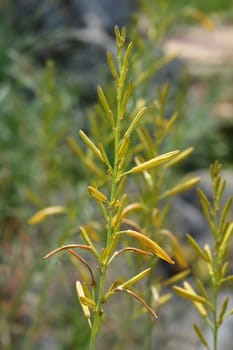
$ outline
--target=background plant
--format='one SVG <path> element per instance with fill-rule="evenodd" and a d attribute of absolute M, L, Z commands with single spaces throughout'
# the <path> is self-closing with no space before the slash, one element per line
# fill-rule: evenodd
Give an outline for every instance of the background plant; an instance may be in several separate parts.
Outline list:
<path fill-rule="evenodd" d="M 174 286 L 174 290 L 183 297 L 191 301 L 196 308 L 206 325 L 210 330 L 212 334 L 212 339 L 211 343 L 207 340 L 203 331 L 203 326 L 194 325 L 194 329 L 199 339 L 206 349 L 218 350 L 218 338 L 219 330 L 226 318 L 232 316 L 232 310 L 228 308 L 230 296 L 227 296 L 221 301 L 220 293 L 224 285 L 233 281 L 233 276 L 228 273 L 229 265 L 228 257 L 230 240 L 233 232 L 232 211 L 231 212 L 232 198 L 230 195 L 224 204 L 221 202 L 224 192 L 226 183 L 220 174 L 221 166 L 219 162 L 216 162 L 210 166 L 210 173 L 213 189 L 213 202 L 209 201 L 203 191 L 199 188 L 198 190 L 203 212 L 208 223 L 212 236 L 212 240 L 211 244 L 205 244 L 204 248 L 200 246 L 196 240 L 192 236 L 188 235 L 188 239 L 190 243 L 195 250 L 197 254 L 206 266 L 208 273 L 208 281 L 202 281 L 198 276 L 196 280 L 197 292 L 188 281 L 184 282 L 183 287 Z"/>
<path fill-rule="evenodd" d="M 179 235 L 169 223 L 169 210 L 172 198 L 177 195 L 194 187 L 199 181 L 199 177 L 185 177 L 181 179 L 176 176 L 173 167 L 179 166 L 192 152 L 194 148 L 190 147 L 181 152 L 170 161 L 160 167 L 153 169 L 149 172 L 143 171 L 140 176 L 135 179 L 135 193 L 130 195 L 136 201 L 131 207 L 132 211 L 128 210 L 129 214 L 125 215 L 124 219 L 124 223 L 130 226 L 140 228 L 140 231 L 145 233 L 149 237 L 158 242 L 166 241 L 167 249 L 170 249 L 176 262 L 176 267 L 171 281 L 165 278 L 161 280 L 161 276 L 155 277 L 152 270 L 148 275 L 147 280 L 147 288 L 143 291 L 145 299 L 150 303 L 155 304 L 157 309 L 171 298 L 171 293 L 162 293 L 163 286 L 167 286 L 182 278 L 189 273 L 188 266 Z M 173 143 L 173 136 L 178 114 L 174 113 L 172 116 L 168 117 L 166 111 L 166 103 L 168 92 L 168 86 L 164 86 L 163 88 L 158 90 L 158 100 L 156 99 L 151 107 L 143 125 L 138 127 L 137 132 L 138 136 L 137 151 L 141 154 L 135 158 L 139 163 L 151 158 L 153 154 L 158 154 L 167 150 Z M 144 337 L 148 339 L 148 349 L 153 348 L 153 328 L 149 319 L 147 325 L 145 322 L 145 333 Z M 131 262 L 131 266 L 139 267 L 143 262 L 143 257 L 139 258 L 135 261 Z M 150 265 L 151 267 L 159 269 L 158 259 L 152 259 Z M 134 213 L 137 208 L 136 216 Z"/>

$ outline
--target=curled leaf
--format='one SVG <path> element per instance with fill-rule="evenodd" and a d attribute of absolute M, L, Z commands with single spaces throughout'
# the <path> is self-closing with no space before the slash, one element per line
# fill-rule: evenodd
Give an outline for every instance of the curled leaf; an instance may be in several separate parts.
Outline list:
<path fill-rule="evenodd" d="M 158 317 L 152 308 L 147 304 L 143 298 L 142 298 L 137 294 L 131 290 L 122 288 L 120 287 L 116 288 L 116 291 L 121 291 L 126 293 L 132 296 L 136 299 L 141 303 L 143 304 L 143 305 L 149 312 L 153 317 L 154 319 L 158 319 L 156 318 Z"/>
<path fill-rule="evenodd" d="M 67 249 L 67 252 L 75 257 L 83 263 L 87 268 L 91 276 L 91 286 L 95 286 L 96 284 L 94 274 L 90 266 L 86 260 L 78 254 L 71 249 Z"/>
<path fill-rule="evenodd" d="M 129 251 L 143 255 L 149 256 L 153 256 L 153 253 L 151 253 L 147 251 L 133 247 L 127 247 L 123 248 L 119 250 L 114 253 L 109 261 L 109 265 L 111 263 L 114 258 L 119 256 L 121 254 L 125 252 L 128 252 Z"/>
<path fill-rule="evenodd" d="M 77 244 L 72 244 L 63 246 L 60 247 L 55 249 L 50 252 L 45 256 L 42 258 L 46 259 L 50 257 L 63 250 L 66 250 L 74 248 L 78 248 L 86 250 L 90 250 L 91 252 L 92 248 L 92 247 L 87 245 Z"/>

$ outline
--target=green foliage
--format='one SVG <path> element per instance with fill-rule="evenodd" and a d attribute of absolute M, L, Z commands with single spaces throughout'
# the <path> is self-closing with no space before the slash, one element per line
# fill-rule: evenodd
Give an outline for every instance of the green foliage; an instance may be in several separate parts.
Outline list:
<path fill-rule="evenodd" d="M 118 155 L 120 174 L 116 185 L 114 206 L 110 199 L 109 186 L 114 171 L 116 135 L 113 130 L 118 109 L 116 99 L 116 83 L 119 79 L 118 62 L 110 52 L 106 55 L 114 81 L 111 85 L 103 80 L 104 89 L 98 87 L 99 102 L 84 111 L 85 122 L 80 112 L 80 92 L 74 70 L 70 74 L 49 59 L 45 65 L 34 58 L 48 41 L 38 40 L 34 24 L 39 23 L 40 13 L 34 13 L 29 22 L 20 24 L 13 22 L 14 2 L 5 0 L 0 3 L 1 22 L 0 27 L 0 139 L 1 147 L 0 181 L 1 199 L 0 206 L 1 244 L 1 306 L 4 322 L 3 339 L 8 339 L 8 347 L 15 347 L 17 343 L 23 343 L 22 350 L 31 349 L 48 329 L 63 348 L 84 349 L 89 340 L 89 325 L 81 316 L 83 304 L 90 309 L 92 321 L 95 315 L 93 296 L 88 294 L 100 272 L 90 270 L 94 258 L 109 259 L 110 267 L 125 255 L 131 275 L 113 284 L 112 289 L 106 283 L 107 305 L 112 299 L 112 295 L 121 289 L 130 296 L 139 301 L 138 305 L 129 304 L 128 310 L 132 311 L 120 321 L 120 327 L 125 334 L 138 316 L 142 318 L 147 306 L 150 314 L 159 314 L 160 307 L 171 298 L 171 293 L 163 289 L 183 279 L 189 273 L 181 246 L 166 220 L 170 201 L 177 194 L 194 185 L 197 180 L 183 177 L 183 159 L 186 168 L 197 167 L 229 152 L 225 147 L 224 141 L 216 142 L 216 128 L 203 123 L 203 109 L 194 110 L 193 106 L 184 112 L 185 89 L 169 79 L 170 94 L 165 86 L 155 92 L 154 81 L 158 82 L 156 73 L 171 62 L 174 57 L 164 56 L 161 43 L 174 28 L 183 21 L 196 19 L 197 12 L 184 12 L 183 2 L 155 1 L 151 0 L 141 1 L 141 8 L 130 31 L 136 48 L 133 52 L 129 46 L 130 64 L 121 101 L 121 114 L 125 116 L 121 121 Z M 64 257 L 61 264 L 51 259 L 50 263 L 41 262 L 41 257 L 56 246 L 63 246 L 82 238 L 87 246 L 92 246 L 93 257 L 87 249 L 80 256 L 70 247 L 68 253 L 74 264 Z M 158 259 L 152 252 L 162 255 L 158 247 L 147 241 L 144 236 L 162 245 L 170 252 L 180 272 L 167 279 L 160 273 Z M 106 224 L 109 220 L 109 209 L 113 211 L 112 228 L 117 231 L 118 224 L 131 228 L 130 232 L 119 234 L 119 246 L 114 247 L 110 258 L 101 248 L 106 242 Z M 85 294 L 80 300 L 81 305 L 74 305 L 75 291 L 68 287 L 77 274 L 77 267 Z M 143 324 L 149 348 L 152 328 L 154 324 L 150 315 Z M 41 226 L 26 226 L 26 220 L 36 210 L 40 211 L 32 219 Z M 77 131 L 85 123 L 85 130 L 79 134 L 84 142 L 76 143 Z M 198 148 L 190 163 L 187 157 L 192 151 L 190 144 Z M 162 153 L 166 154 L 177 147 L 182 150 L 178 155 L 170 154 L 160 157 Z M 170 112 L 177 108 L 187 115 L 178 117 Z M 91 184 L 89 188 L 90 198 L 87 197 L 87 182 Z M 16 28 L 29 29 L 24 34 Z M 93 196 L 97 200 L 98 206 L 92 204 Z M 108 270 L 108 274 L 113 280 L 112 271 Z M 182 81 L 187 82 L 181 70 Z M 80 221 L 83 225 L 78 236 Z M 98 305 L 98 290 L 95 297 Z M 122 195 L 129 190 L 128 197 Z M 138 236 L 135 231 L 144 234 Z M 146 101 L 140 96 L 147 96 Z"/>

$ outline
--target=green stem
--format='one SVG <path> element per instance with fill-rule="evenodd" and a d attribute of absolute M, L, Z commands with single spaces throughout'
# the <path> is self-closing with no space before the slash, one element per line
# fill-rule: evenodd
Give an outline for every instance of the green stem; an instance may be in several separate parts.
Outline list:
<path fill-rule="evenodd" d="M 101 272 L 100 281 L 100 285 L 99 290 L 98 301 L 96 311 L 94 315 L 93 325 L 91 335 L 89 346 L 89 350 L 94 350 L 95 346 L 96 338 L 100 327 L 102 314 L 103 313 L 102 308 L 103 299 L 104 293 L 105 282 L 106 274 L 106 269 L 107 271 L 106 265 Z"/>

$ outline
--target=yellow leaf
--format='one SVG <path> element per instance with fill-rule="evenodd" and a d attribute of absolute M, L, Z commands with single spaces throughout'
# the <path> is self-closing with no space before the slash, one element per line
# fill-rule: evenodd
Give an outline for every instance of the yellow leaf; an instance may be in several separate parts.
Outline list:
<path fill-rule="evenodd" d="M 151 168 L 156 167 L 166 162 L 171 159 L 179 153 L 179 152 L 177 149 L 176 151 L 172 151 L 158 156 L 151 159 L 136 166 L 129 170 L 126 174 L 131 173 L 137 173 Z"/>
<path fill-rule="evenodd" d="M 129 235 L 130 236 L 134 237 L 145 244 L 146 246 L 150 248 L 155 255 L 171 264 L 173 264 L 175 263 L 165 251 L 155 242 L 143 234 L 140 233 L 136 231 L 130 230 L 125 230 L 127 231 L 123 231 L 120 233 L 125 233 Z"/>
<path fill-rule="evenodd" d="M 107 200 L 107 197 L 101 192 L 95 188 L 91 186 L 88 186 L 88 190 L 91 196 L 99 201 L 104 202 L 108 201 Z"/>
<path fill-rule="evenodd" d="M 42 222 L 47 216 L 51 216 L 52 215 L 64 213 L 66 211 L 65 207 L 61 206 L 51 206 L 53 207 L 48 207 L 43 209 L 39 211 L 30 218 L 28 222 L 30 224 L 36 224 Z"/>

